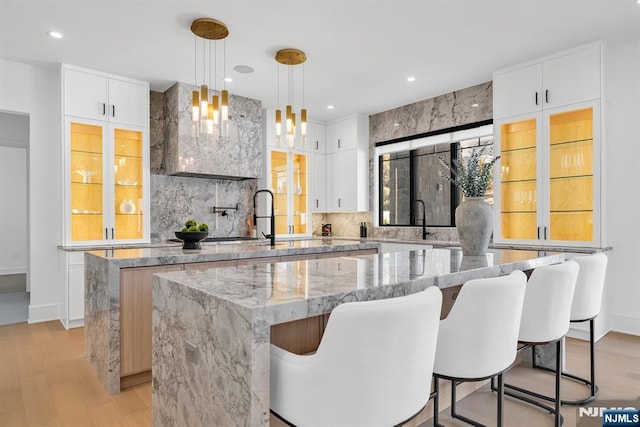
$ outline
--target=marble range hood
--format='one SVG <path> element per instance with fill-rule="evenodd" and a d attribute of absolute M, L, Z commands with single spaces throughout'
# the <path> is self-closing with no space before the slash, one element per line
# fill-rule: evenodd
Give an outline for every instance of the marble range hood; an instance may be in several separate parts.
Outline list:
<path fill-rule="evenodd" d="M 229 100 L 230 121 L 228 137 L 214 142 L 198 136 L 191 119 L 192 91 L 195 86 L 178 82 L 165 92 L 165 108 L 167 113 L 165 156 L 166 173 L 171 175 L 235 180 L 261 178 L 263 149 L 262 134 L 262 125 L 263 115 L 261 101 L 230 94 Z"/>

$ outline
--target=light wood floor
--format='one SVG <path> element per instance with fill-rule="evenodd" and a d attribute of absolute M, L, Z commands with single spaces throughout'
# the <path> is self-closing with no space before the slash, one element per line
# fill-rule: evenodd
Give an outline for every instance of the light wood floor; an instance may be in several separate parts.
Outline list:
<path fill-rule="evenodd" d="M 83 358 L 83 328 L 66 331 L 58 321 L 29 325 L 25 323 L 0 326 L 0 426 L 14 427 L 27 426 L 151 426 L 151 383 L 134 387 L 112 397 L 107 394 Z M 597 371 L 601 399 L 634 399 L 640 396 L 640 338 L 611 332 L 597 344 Z M 474 393 L 459 404 L 459 411 L 489 425 L 495 425 L 495 397 L 484 388 Z M 553 425 L 549 415 L 521 403 L 507 401 L 505 405 L 506 426 L 533 427 Z M 518 367 L 506 375 L 509 382 L 532 386 L 542 391 L 553 390 L 552 376 L 541 372 L 533 372 L 529 369 Z M 587 372 L 588 348 L 585 342 L 567 339 L 567 365 L 573 371 Z M 562 407 L 566 427 L 575 426 L 576 408 Z M 443 410 L 440 421 L 447 426 L 462 426 L 466 424 L 451 420 Z M 572 393 L 567 383 L 565 390 Z M 430 421 L 420 425 L 431 426 Z"/>

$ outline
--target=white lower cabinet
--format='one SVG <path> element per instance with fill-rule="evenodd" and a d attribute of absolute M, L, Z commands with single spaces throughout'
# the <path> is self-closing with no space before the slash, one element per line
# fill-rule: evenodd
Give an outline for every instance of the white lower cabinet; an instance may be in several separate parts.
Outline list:
<path fill-rule="evenodd" d="M 85 280 L 84 251 L 72 251 L 74 252 L 61 251 L 60 262 L 60 266 L 64 276 L 63 284 L 64 288 L 61 293 L 60 310 L 60 318 L 63 324 L 66 329 L 81 327 L 84 325 L 84 284 Z"/>

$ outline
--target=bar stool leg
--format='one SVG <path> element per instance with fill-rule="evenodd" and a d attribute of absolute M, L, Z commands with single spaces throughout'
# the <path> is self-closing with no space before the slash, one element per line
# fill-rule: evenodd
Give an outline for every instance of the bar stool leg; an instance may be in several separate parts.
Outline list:
<path fill-rule="evenodd" d="M 498 375 L 498 393 L 497 400 L 498 398 L 497 411 L 497 427 L 503 427 L 503 413 L 504 387 L 503 375 L 502 373 Z"/>
<path fill-rule="evenodd" d="M 432 394 L 433 398 L 433 403 L 434 407 L 433 412 L 433 423 L 434 427 L 443 427 L 439 422 L 439 378 L 435 375 L 433 379 L 434 381 L 434 390 Z"/>
<path fill-rule="evenodd" d="M 555 422 L 554 427 L 561 427 L 561 417 L 560 413 L 561 401 L 560 397 L 561 385 L 561 371 L 562 351 L 561 340 L 556 341 L 556 364 L 555 387 Z"/>

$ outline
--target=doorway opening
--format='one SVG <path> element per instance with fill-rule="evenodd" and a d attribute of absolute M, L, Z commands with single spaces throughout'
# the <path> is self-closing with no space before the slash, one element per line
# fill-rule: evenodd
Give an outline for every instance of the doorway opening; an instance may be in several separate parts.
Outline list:
<path fill-rule="evenodd" d="M 0 306 L 0 325 L 24 322 L 28 321 L 28 308 L 30 300 L 28 249 L 28 168 L 29 146 L 29 115 L 0 111 L 0 237 Z"/>

